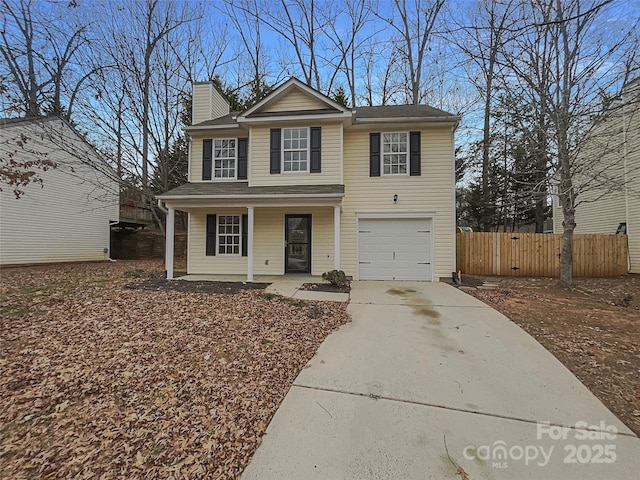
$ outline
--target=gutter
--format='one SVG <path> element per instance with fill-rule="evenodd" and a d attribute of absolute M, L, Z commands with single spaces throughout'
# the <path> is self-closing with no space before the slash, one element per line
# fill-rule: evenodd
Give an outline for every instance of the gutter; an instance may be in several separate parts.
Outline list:
<path fill-rule="evenodd" d="M 359 119 L 356 117 L 353 124 L 383 123 L 408 122 L 414 123 L 419 122 L 426 122 L 443 123 L 441 122 L 457 123 L 461 121 L 461 116 L 437 117 L 400 117 L 378 118 L 363 118 Z"/>
<path fill-rule="evenodd" d="M 278 195 L 272 194 L 250 195 L 184 195 L 162 196 L 162 198 L 158 198 L 158 207 L 166 213 L 166 210 L 159 203 L 165 200 L 204 200 L 227 199 L 242 199 L 246 200 L 257 199 L 273 199 L 302 198 L 339 198 L 344 197 L 344 193 L 330 194 L 292 194 Z"/>

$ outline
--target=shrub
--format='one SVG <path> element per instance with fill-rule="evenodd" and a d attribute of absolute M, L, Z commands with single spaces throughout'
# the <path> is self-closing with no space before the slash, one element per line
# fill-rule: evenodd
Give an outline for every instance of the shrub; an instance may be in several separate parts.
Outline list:
<path fill-rule="evenodd" d="M 349 282 L 346 277 L 345 271 L 340 270 L 332 270 L 322 274 L 323 280 L 327 281 L 331 284 L 337 287 L 342 288 L 347 286 Z"/>

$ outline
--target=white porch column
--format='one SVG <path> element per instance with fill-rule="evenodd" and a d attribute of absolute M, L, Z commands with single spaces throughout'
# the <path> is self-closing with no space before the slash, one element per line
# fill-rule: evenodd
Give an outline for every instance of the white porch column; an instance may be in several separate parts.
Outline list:
<path fill-rule="evenodd" d="M 165 240 L 165 257 L 166 279 L 173 279 L 174 251 L 174 229 L 175 211 L 173 207 L 168 207 L 166 219 Z"/>
<path fill-rule="evenodd" d="M 342 208 L 338 205 L 334 207 L 334 270 L 340 270 L 340 208 Z"/>
<path fill-rule="evenodd" d="M 248 223 L 247 241 L 247 282 L 253 282 L 253 270 L 254 230 L 254 207 L 252 206 L 247 207 L 248 213 L 248 218 L 247 225 Z"/>

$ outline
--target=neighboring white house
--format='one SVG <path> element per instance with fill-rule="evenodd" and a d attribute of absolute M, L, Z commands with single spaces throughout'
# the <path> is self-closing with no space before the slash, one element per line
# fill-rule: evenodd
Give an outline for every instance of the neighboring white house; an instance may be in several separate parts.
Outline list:
<path fill-rule="evenodd" d="M 575 233 L 581 234 L 596 233 L 610 234 L 627 233 L 629 252 L 629 272 L 640 273 L 640 78 L 626 85 L 619 99 L 615 100 L 614 108 L 594 130 L 583 147 L 574 168 L 578 173 L 576 177 L 576 184 L 583 189 L 578 198 L 579 203 L 576 212 L 576 224 Z M 553 205 L 554 233 L 562 233 L 563 214 L 556 195 Z"/>
<path fill-rule="evenodd" d="M 173 217 L 176 209 L 189 214 L 187 268 L 190 274 L 243 274 L 251 281 L 254 274 L 282 275 L 292 273 L 320 274 L 338 268 L 357 279 L 435 280 L 455 271 L 454 133 L 460 117 L 425 105 L 406 105 L 347 108 L 292 77 L 245 112 L 229 112 L 229 104 L 211 82 L 194 84 L 193 99 L 193 125 L 185 128 L 190 137 L 189 182 L 157 197 L 167 208 L 167 277 L 172 278 Z"/>
<path fill-rule="evenodd" d="M 0 194 L 0 265 L 104 260 L 109 258 L 110 238 L 110 222 L 118 222 L 119 212 L 118 184 L 112 170 L 89 144 L 66 122 L 57 118 L 32 118 L 28 119 L 0 119 L 0 155 L 5 161 L 12 153 L 19 162 L 38 156 L 33 151 L 58 164 L 57 168 L 44 172 L 37 170 L 43 180 L 43 185 L 33 183 L 21 188 L 25 193 L 17 200 L 11 187 L 3 184 Z M 23 135 L 27 136 L 26 148 L 21 148 L 16 142 Z"/>

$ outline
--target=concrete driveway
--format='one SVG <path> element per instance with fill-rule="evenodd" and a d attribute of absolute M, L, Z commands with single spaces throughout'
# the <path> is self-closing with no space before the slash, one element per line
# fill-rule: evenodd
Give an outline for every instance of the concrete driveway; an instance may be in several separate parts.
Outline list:
<path fill-rule="evenodd" d="M 263 441 L 243 475 L 243 480 L 256 479 L 572 479 L 635 478 L 640 470 L 640 440 L 609 411 L 568 370 L 529 335 L 492 308 L 446 284 L 414 282 L 353 282 L 349 310 L 354 320 L 328 337 L 305 369 L 299 375 L 270 424 Z"/>

